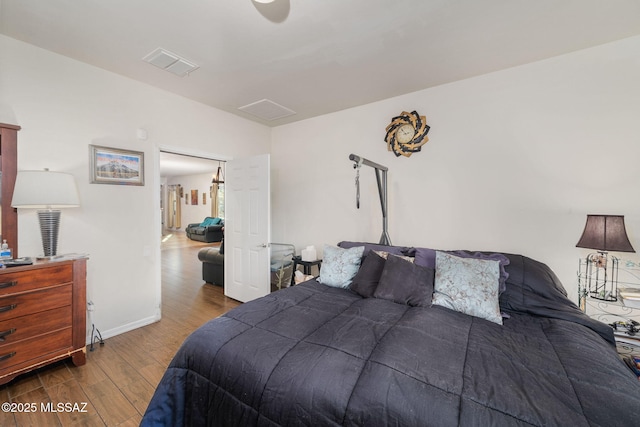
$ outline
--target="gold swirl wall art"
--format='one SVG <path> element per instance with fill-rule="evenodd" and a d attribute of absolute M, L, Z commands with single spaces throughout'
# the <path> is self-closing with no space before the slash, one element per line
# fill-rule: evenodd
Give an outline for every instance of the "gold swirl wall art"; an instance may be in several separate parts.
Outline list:
<path fill-rule="evenodd" d="M 421 116 L 415 111 L 410 112 L 403 111 L 401 114 L 393 118 L 391 122 L 386 128 L 385 142 L 387 143 L 388 150 L 393 152 L 397 157 L 401 156 L 410 157 L 413 153 L 420 152 L 423 145 L 429 140 L 427 134 L 431 127 L 427 125 L 425 116 Z"/>

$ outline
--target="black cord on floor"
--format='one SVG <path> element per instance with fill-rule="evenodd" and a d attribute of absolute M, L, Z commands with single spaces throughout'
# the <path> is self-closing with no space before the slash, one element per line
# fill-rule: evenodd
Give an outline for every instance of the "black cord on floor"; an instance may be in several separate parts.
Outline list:
<path fill-rule="evenodd" d="M 94 351 L 94 343 L 98 341 L 99 341 L 100 346 L 104 346 L 104 341 L 99 330 L 96 328 L 94 324 L 92 324 L 91 342 L 90 347 L 90 352 Z"/>

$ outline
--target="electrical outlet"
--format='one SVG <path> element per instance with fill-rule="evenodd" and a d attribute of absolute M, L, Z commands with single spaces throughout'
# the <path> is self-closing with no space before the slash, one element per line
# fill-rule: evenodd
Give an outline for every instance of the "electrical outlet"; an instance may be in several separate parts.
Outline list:
<path fill-rule="evenodd" d="M 94 303 L 92 301 L 88 301 L 87 304 L 87 309 L 89 312 L 93 312 L 95 310 Z"/>

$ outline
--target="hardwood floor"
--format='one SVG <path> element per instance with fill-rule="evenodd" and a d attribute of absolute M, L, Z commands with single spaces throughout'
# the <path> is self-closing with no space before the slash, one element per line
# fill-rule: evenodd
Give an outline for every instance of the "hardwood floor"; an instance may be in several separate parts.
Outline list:
<path fill-rule="evenodd" d="M 183 233 L 175 233 L 162 242 L 162 321 L 105 340 L 105 346 L 96 345 L 91 353 L 87 347 L 87 364 L 80 367 L 73 366 L 70 361 L 64 361 L 19 377 L 10 383 L 0 387 L 0 402 L 35 403 L 37 410 L 33 412 L 0 412 L 0 426 L 138 426 L 156 387 L 173 356 L 184 339 L 195 329 L 207 321 L 239 305 L 237 301 L 225 297 L 221 287 L 205 284 L 201 277 L 201 264 L 196 255 L 201 247 L 215 245 L 189 241 Z M 66 404 L 86 404 L 85 412 L 51 412 L 41 411 L 41 403 Z"/>

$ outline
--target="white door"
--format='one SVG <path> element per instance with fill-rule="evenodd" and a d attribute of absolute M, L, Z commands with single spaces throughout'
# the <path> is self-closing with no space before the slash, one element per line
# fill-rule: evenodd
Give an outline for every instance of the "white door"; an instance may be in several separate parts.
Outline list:
<path fill-rule="evenodd" d="M 270 293 L 270 264 L 268 244 L 270 240 L 270 156 L 266 154 L 253 157 L 228 161 L 226 165 L 225 190 L 225 295 L 242 302 L 249 301 Z"/>

